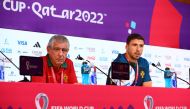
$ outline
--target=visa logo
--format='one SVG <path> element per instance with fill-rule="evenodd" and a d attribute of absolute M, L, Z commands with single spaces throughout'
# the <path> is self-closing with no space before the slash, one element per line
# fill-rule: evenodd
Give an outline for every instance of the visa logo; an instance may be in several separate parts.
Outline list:
<path fill-rule="evenodd" d="M 117 50 L 112 50 L 112 54 L 119 54 L 119 51 Z"/>
<path fill-rule="evenodd" d="M 18 41 L 18 45 L 27 45 L 27 41 Z"/>

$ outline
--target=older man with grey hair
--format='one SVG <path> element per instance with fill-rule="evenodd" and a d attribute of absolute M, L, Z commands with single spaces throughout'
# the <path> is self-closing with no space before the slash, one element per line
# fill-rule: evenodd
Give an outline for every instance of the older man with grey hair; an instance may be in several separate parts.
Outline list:
<path fill-rule="evenodd" d="M 69 84 L 78 83 L 74 68 L 72 60 L 70 60 L 67 56 L 69 49 L 70 45 L 68 40 L 65 36 L 61 35 L 55 35 L 50 38 L 50 39 L 47 46 L 47 55 L 42 57 L 43 59 L 43 76 L 32 76 L 32 82 L 37 82 L 54 83 L 67 83 Z"/>

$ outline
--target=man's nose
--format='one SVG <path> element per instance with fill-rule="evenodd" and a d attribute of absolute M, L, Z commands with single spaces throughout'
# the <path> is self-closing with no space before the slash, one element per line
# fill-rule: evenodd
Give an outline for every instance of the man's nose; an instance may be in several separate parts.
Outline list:
<path fill-rule="evenodd" d="M 140 51 L 141 50 L 141 46 L 137 46 L 137 51 Z"/>
<path fill-rule="evenodd" d="M 64 55 L 64 51 L 61 50 L 60 49 L 58 54 L 60 55 Z"/>

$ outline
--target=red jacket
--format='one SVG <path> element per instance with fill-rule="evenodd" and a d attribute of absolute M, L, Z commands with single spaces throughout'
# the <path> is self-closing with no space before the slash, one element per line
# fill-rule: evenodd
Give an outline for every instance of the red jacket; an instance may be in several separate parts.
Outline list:
<path fill-rule="evenodd" d="M 57 83 L 61 83 L 61 78 L 64 84 L 65 83 L 71 84 L 79 82 L 77 80 L 77 79 L 74 68 L 73 63 L 69 58 L 66 58 L 65 63 L 64 62 L 59 70 L 55 70 L 55 68 L 53 68 L 53 66 L 50 59 L 48 55 L 46 56 L 41 57 L 43 58 L 43 76 L 32 76 L 31 78 L 32 82 L 36 82 L 49 83 L 55 83 L 55 79 Z M 53 71 L 55 72 L 55 78 L 53 78 L 52 69 L 54 69 Z M 61 74 L 62 72 L 63 74 L 63 75 Z M 61 77 L 62 76 L 64 77 Z"/>

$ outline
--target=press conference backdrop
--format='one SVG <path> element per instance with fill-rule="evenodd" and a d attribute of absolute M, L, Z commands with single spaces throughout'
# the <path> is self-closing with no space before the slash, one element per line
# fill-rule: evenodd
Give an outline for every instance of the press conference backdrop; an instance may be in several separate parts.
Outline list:
<path fill-rule="evenodd" d="M 83 1 L 71 0 L 0 0 L 0 28 L 14 29 L 48 33 L 64 34 L 68 35 L 75 36 L 90 38 L 124 42 L 127 36 L 132 33 L 141 33 L 145 38 L 145 44 L 151 45 L 169 47 L 175 48 L 190 49 L 190 45 L 188 39 L 190 35 L 190 30 L 189 32 L 190 24 L 190 5 L 185 3 L 179 2 L 177 1 L 185 1 L 183 0 L 119 0 L 121 1 L 115 0 L 108 1 L 98 0 L 81 0 Z"/>
<path fill-rule="evenodd" d="M 118 53 L 125 53 L 125 43 L 123 42 L 111 41 L 94 39 L 69 36 L 65 36 L 70 40 L 70 50 L 67 57 L 73 60 L 75 69 L 79 82 L 81 82 L 81 66 L 83 61 L 74 59 L 80 54 L 84 59 L 88 60 L 92 63 L 98 67 L 106 73 L 108 73 L 108 69 L 110 66 L 112 61 L 117 57 Z M 19 55 L 34 56 L 41 56 L 46 55 L 46 46 L 49 39 L 53 34 L 26 31 L 0 28 L 0 50 L 14 62 L 19 67 Z M 190 51 L 188 50 L 162 47 L 146 45 L 142 56 L 148 60 L 150 64 L 150 73 L 153 83 L 153 87 L 164 87 L 164 73 L 156 68 L 151 66 L 151 63 L 154 63 L 163 70 L 166 67 L 170 67 L 176 72 L 178 77 L 182 78 L 187 81 L 189 81 L 190 56 Z M 1 74 L 1 81 L 18 81 L 23 79 L 23 76 L 20 76 L 18 69 L 14 66 L 1 54 L 0 55 L 1 66 L 4 66 L 4 74 Z M 106 76 L 97 70 L 97 79 L 98 85 L 105 85 L 106 81 Z M 178 80 L 178 88 L 186 88 L 189 86 L 181 80 Z"/>

